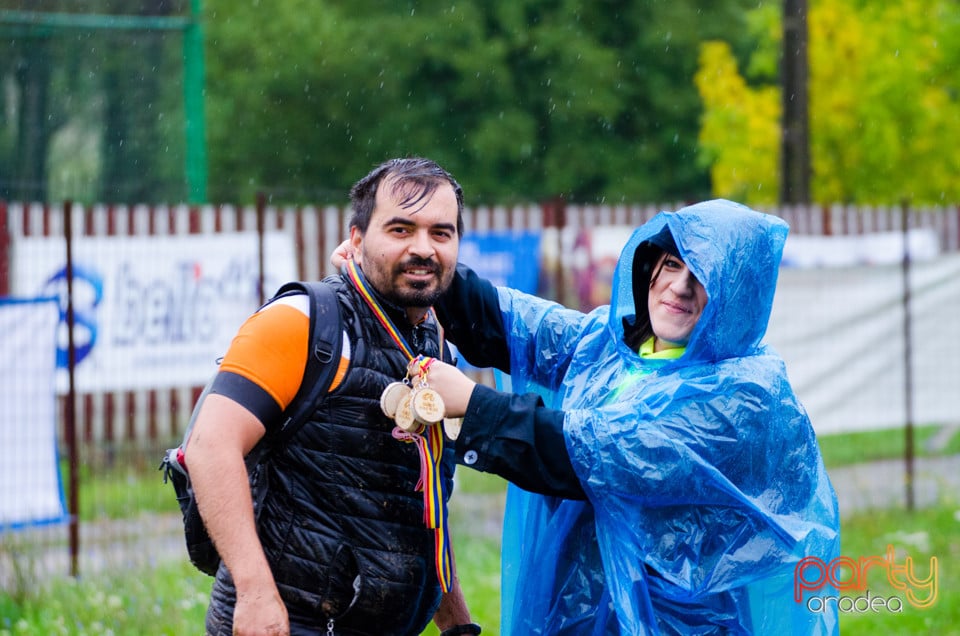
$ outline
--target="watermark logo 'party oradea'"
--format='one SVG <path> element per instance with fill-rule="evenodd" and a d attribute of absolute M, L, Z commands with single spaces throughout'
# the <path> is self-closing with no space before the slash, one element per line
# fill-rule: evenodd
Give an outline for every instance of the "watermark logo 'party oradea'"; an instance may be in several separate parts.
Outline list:
<path fill-rule="evenodd" d="M 881 612 L 902 612 L 905 603 L 919 609 L 930 608 L 938 599 L 938 563 L 936 557 L 931 556 L 925 577 L 918 574 L 911 556 L 905 556 L 902 563 L 897 562 L 895 548 L 888 544 L 885 556 L 864 556 L 857 559 L 845 556 L 839 556 L 827 562 L 818 557 L 808 556 L 798 561 L 794 571 L 794 600 L 798 603 L 804 603 L 811 612 L 826 612 L 833 604 L 842 612 L 848 613 Z M 885 578 L 896 592 L 889 596 L 872 596 L 868 586 L 871 580 L 875 581 L 881 577 Z M 841 596 L 837 594 L 861 592 L 860 596 Z"/>

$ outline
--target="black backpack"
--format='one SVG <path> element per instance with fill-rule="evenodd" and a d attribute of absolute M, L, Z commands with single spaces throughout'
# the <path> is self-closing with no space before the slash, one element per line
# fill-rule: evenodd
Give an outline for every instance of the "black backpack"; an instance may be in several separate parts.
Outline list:
<path fill-rule="evenodd" d="M 271 452 L 292 438 L 306 420 L 319 397 L 327 392 L 337 369 L 342 343 L 342 327 L 335 293 L 331 286 L 323 282 L 291 282 L 282 286 L 272 300 L 295 293 L 306 293 L 310 300 L 310 340 L 312 344 L 301 385 L 293 400 L 283 413 L 283 423 L 279 428 L 270 427 L 269 431 L 245 457 L 254 504 L 254 511 L 257 516 L 267 491 L 267 486 L 262 467 Z M 172 483 L 182 513 L 187 551 L 191 562 L 201 571 L 211 576 L 215 575 L 221 559 L 207 532 L 197 508 L 194 492 L 183 459 L 183 451 L 200 407 L 212 384 L 212 377 L 197 400 L 180 446 L 167 450 L 160 465 L 165 480 Z"/>

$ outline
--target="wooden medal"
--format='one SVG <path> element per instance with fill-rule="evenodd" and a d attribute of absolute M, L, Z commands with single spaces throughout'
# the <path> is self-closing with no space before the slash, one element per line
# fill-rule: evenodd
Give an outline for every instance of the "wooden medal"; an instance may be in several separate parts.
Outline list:
<path fill-rule="evenodd" d="M 413 394 L 411 399 L 413 411 L 416 418 L 423 423 L 427 425 L 432 425 L 438 423 L 443 419 L 445 412 L 445 406 L 442 398 L 438 392 L 428 386 L 424 386 L 417 389 Z"/>
<path fill-rule="evenodd" d="M 403 382 L 396 381 L 388 384 L 382 393 L 380 399 L 380 408 L 387 417 L 394 418 L 397 412 L 398 406 L 402 398 L 410 393 L 410 386 Z"/>
<path fill-rule="evenodd" d="M 412 406 L 412 392 L 409 391 L 399 399 L 394 419 L 398 427 L 407 432 L 413 433 L 418 431 L 422 425 L 415 417 Z"/>

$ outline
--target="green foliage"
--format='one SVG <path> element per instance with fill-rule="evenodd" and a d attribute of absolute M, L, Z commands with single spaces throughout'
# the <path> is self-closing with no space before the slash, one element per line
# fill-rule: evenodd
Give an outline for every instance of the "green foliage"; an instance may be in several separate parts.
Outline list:
<path fill-rule="evenodd" d="M 111 0 L 46 0 L 42 2 L 8 2 L 0 11 L 0 82 L 5 90 L 0 116 L 0 197 L 35 201 L 69 199 L 84 202 L 178 202 L 184 198 L 183 45 L 177 29 L 127 29 L 122 19 L 171 15 L 183 9 L 184 2 L 134 3 Z M 36 12 L 35 20 L 7 19 L 21 12 Z"/>
<path fill-rule="evenodd" d="M 813 200 L 824 203 L 896 204 L 906 201 L 918 204 L 940 204 L 960 199 L 960 185 L 955 178 L 960 164 L 953 142 L 960 134 L 960 106 L 957 91 L 960 62 L 960 17 L 953 2 L 910 0 L 894 3 L 867 3 L 856 0 L 811 1 L 808 14 L 810 144 Z M 780 48 L 779 15 L 774 22 L 772 12 L 780 6 L 764 2 L 747 17 L 759 44 L 746 63 L 747 75 L 755 84 L 747 86 L 728 50 L 715 43 L 703 44 L 697 85 L 706 110 L 700 135 L 702 161 L 711 167 L 714 195 L 735 197 L 757 205 L 776 202 L 779 156 L 780 91 L 776 84 L 771 52 Z"/>
<path fill-rule="evenodd" d="M 779 186 L 778 162 L 779 150 L 779 130 L 777 125 L 780 115 L 779 92 L 772 88 L 751 89 L 739 75 L 736 62 L 728 45 L 723 42 L 709 42 L 702 47 L 700 70 L 695 77 L 695 82 L 708 107 L 703 117 L 700 135 L 701 148 L 700 163 L 709 167 L 715 194 L 740 201 L 755 203 L 775 201 Z"/>
<path fill-rule="evenodd" d="M 534 200 L 561 195 L 575 201 L 699 198 L 709 190 L 705 170 L 694 162 L 700 106 L 692 82 L 699 40 L 711 34 L 739 33 L 744 0 L 725 0 L 705 8 L 698 2 L 604 2 L 516 0 L 394 3 L 336 0 L 289 0 L 283 3 L 243 3 L 209 0 L 206 4 L 208 100 L 212 199 L 242 201 L 264 186 L 279 199 L 342 200 L 350 185 L 374 165 L 393 155 L 427 154 L 452 171 L 464 185 L 471 204 Z"/>

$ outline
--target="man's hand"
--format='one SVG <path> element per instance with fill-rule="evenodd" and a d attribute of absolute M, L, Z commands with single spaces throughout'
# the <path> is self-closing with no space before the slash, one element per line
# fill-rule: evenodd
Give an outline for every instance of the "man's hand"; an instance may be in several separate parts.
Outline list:
<path fill-rule="evenodd" d="M 342 242 L 334 251 L 331 255 L 330 261 L 334 268 L 339 271 L 342 266 L 345 262 L 353 257 L 353 249 L 351 241 L 349 239 Z"/>
<path fill-rule="evenodd" d="M 289 621 L 287 610 L 271 578 L 270 585 L 256 586 L 248 592 L 242 592 L 238 589 L 233 621 L 233 636 L 289 636 L 290 632 Z"/>

